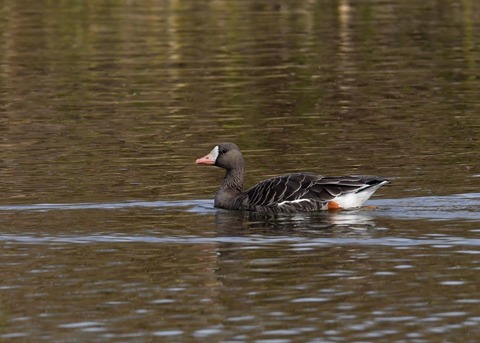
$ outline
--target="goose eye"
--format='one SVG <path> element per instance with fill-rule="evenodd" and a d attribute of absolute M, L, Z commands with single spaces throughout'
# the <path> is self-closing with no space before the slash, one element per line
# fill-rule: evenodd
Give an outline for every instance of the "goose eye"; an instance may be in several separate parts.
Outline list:
<path fill-rule="evenodd" d="M 227 153 L 227 149 L 225 148 L 223 148 L 221 152 L 223 154 Z"/>

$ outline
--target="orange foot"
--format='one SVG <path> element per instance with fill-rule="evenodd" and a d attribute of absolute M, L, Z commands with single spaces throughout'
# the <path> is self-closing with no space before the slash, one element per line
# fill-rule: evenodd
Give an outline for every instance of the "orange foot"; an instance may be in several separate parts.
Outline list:
<path fill-rule="evenodd" d="M 341 210 L 342 208 L 338 203 L 334 201 L 330 201 L 329 203 L 328 201 L 327 207 L 328 205 L 328 210 L 332 211 Z"/>
<path fill-rule="evenodd" d="M 377 209 L 377 206 L 364 206 L 360 208 L 363 210 L 373 210 Z"/>

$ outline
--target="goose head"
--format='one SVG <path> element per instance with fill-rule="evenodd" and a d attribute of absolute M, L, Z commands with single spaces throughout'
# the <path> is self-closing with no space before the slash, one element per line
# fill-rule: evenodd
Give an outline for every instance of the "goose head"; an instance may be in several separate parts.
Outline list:
<path fill-rule="evenodd" d="M 240 168 L 243 168 L 244 162 L 243 157 L 240 150 L 236 144 L 227 142 L 219 144 L 212 149 L 211 152 L 203 157 L 196 160 L 196 164 L 203 165 L 212 165 L 228 170 L 232 170 Z"/>

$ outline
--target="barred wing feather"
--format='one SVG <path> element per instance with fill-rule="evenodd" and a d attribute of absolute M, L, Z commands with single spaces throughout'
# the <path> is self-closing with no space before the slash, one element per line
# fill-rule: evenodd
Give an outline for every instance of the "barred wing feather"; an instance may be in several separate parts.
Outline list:
<path fill-rule="evenodd" d="M 307 173 L 296 173 L 271 178 L 263 181 L 244 192 L 249 206 L 259 207 L 266 207 L 289 203 L 298 203 L 301 201 L 307 201 L 319 203 L 325 203 L 337 198 L 343 194 L 360 192 L 364 189 L 369 188 L 379 183 L 378 178 L 367 176 L 325 177 L 320 175 Z"/>
<path fill-rule="evenodd" d="M 311 186 L 322 177 L 318 175 L 302 173 L 294 173 L 296 174 L 291 174 L 274 177 L 263 181 L 249 189 L 245 192 L 249 205 L 258 206 L 271 206 L 284 201 L 292 201 L 302 199 L 308 191 Z"/>

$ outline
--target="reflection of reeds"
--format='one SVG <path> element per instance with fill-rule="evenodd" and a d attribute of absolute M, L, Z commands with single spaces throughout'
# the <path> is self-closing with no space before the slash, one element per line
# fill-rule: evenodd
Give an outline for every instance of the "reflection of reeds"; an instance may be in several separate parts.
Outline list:
<path fill-rule="evenodd" d="M 101 200 L 186 198 L 210 194 L 218 180 L 195 169 L 192 160 L 199 153 L 198 144 L 210 145 L 221 140 L 233 140 L 250 153 L 248 184 L 284 171 L 307 170 L 327 174 L 369 173 L 403 177 L 410 187 L 421 181 L 427 184 L 426 189 L 442 187 L 445 194 L 457 190 L 450 180 L 469 179 L 478 164 L 477 78 L 478 37 L 474 35 L 478 6 L 475 1 L 463 0 L 461 5 L 431 1 L 419 3 L 360 2 L 341 0 L 328 4 L 316 1 L 297 1 L 272 4 L 264 1 L 156 1 L 141 3 L 98 0 L 83 4 L 68 2 L 46 4 L 4 0 L 0 25 L 0 102 L 2 133 L 0 154 L 3 200 L 7 203 L 70 202 Z M 456 178 L 449 177 L 448 165 L 458 165 Z M 432 173 L 446 182 L 433 182 Z"/>

